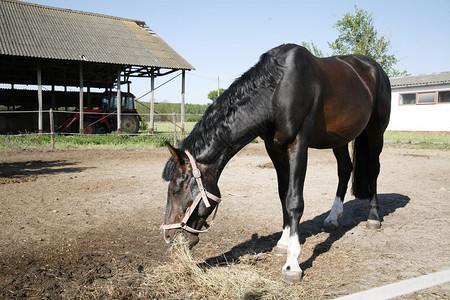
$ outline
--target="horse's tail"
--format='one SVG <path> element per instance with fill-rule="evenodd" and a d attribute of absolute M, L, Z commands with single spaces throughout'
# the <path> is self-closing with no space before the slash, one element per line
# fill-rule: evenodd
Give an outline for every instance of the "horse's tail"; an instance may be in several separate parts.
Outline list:
<path fill-rule="evenodd" d="M 368 135 L 365 129 L 356 139 L 354 143 L 353 154 L 353 167 L 354 165 L 352 188 L 353 194 L 356 198 L 363 199 L 367 199 L 371 197 L 372 193 L 369 180 L 369 144 Z"/>

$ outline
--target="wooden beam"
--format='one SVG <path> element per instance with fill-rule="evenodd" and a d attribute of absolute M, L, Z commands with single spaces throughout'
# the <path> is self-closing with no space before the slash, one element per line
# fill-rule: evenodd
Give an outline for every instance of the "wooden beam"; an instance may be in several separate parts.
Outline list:
<path fill-rule="evenodd" d="M 181 132 L 182 136 L 184 134 L 185 122 L 185 70 L 183 70 L 182 73 L 182 82 L 181 101 Z"/>
<path fill-rule="evenodd" d="M 37 75 L 38 95 L 38 130 L 39 134 L 43 133 L 43 113 L 42 111 L 43 107 L 42 102 L 43 104 L 42 89 L 42 76 L 41 65 L 40 62 L 37 66 Z"/>
<path fill-rule="evenodd" d="M 122 105 L 121 96 L 121 81 L 120 77 L 121 73 L 121 68 L 122 67 L 118 66 L 117 77 L 117 99 L 116 103 L 117 109 L 117 133 L 120 134 L 121 132 L 121 103 Z"/>
<path fill-rule="evenodd" d="M 154 132 L 154 99 L 155 81 L 154 70 L 155 69 L 151 68 L 151 97 L 150 116 L 150 134 L 153 134 Z"/>
<path fill-rule="evenodd" d="M 79 86 L 79 112 L 80 116 L 79 121 L 79 133 L 82 134 L 83 134 L 84 130 L 84 115 L 83 110 L 84 102 L 83 95 L 84 97 L 83 88 L 83 64 L 84 63 L 80 62 L 79 67 L 79 77 L 80 81 Z"/>

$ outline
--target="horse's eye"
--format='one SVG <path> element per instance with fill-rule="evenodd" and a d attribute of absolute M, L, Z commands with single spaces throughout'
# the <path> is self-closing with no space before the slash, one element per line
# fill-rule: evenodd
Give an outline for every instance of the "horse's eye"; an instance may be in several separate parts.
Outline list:
<path fill-rule="evenodd" d="M 181 188 L 182 187 L 178 187 L 176 188 L 173 190 L 172 191 L 173 196 L 174 195 L 180 192 Z"/>

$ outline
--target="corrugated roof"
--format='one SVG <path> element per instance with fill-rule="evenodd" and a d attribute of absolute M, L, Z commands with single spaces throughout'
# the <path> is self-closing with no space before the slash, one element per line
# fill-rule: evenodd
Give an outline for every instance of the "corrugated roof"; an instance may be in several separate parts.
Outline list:
<path fill-rule="evenodd" d="M 424 86 L 433 85 L 450 84 L 450 72 L 440 72 L 442 73 L 437 73 L 421 75 L 401 77 L 394 78 L 390 78 L 391 86 L 393 88 L 397 88 L 413 86 Z"/>
<path fill-rule="evenodd" d="M 70 60 L 138 66 L 190 70 L 194 68 L 144 23 L 146 22 L 98 14 L 45 6 L 13 0 L 0 0 L 0 55 L 6 55 L 63 60 Z"/>

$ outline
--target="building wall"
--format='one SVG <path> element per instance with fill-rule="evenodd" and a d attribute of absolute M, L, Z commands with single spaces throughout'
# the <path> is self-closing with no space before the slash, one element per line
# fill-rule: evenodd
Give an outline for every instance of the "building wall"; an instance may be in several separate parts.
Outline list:
<path fill-rule="evenodd" d="M 399 88 L 392 88 L 392 95 L 391 116 L 389 125 L 387 130 L 416 131 L 445 131 L 450 132 L 450 103 L 422 104 L 400 105 L 400 93 L 408 93 L 434 91 L 450 90 L 450 84 L 445 85 Z"/>

